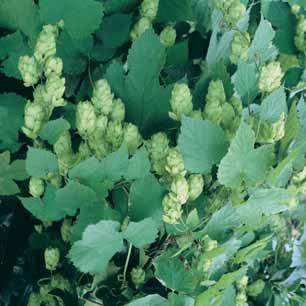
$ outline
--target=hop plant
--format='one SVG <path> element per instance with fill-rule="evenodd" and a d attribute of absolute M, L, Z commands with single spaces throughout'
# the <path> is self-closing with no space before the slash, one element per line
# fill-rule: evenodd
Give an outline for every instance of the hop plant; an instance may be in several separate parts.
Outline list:
<path fill-rule="evenodd" d="M 116 121 L 123 122 L 125 118 L 125 106 L 121 99 L 114 99 L 111 114 L 110 112 L 110 116 L 111 120 Z"/>
<path fill-rule="evenodd" d="M 221 80 L 216 80 L 218 81 L 211 81 L 208 88 L 208 92 L 206 96 L 206 102 L 204 110 L 203 117 L 217 124 L 221 123 L 222 117 L 222 105 L 226 102 L 226 98 L 224 89 L 223 84 Z"/>
<path fill-rule="evenodd" d="M 276 61 L 272 61 L 261 68 L 259 79 L 259 88 L 262 93 L 269 93 L 280 87 L 283 75 L 283 73 L 279 62 Z"/>
<path fill-rule="evenodd" d="M 24 126 L 22 129 L 25 134 L 30 138 L 35 139 L 38 135 L 38 134 L 42 127 L 45 122 L 46 114 L 43 106 L 37 103 L 33 103 L 30 101 L 28 101 L 25 107 L 24 122 Z"/>
<path fill-rule="evenodd" d="M 172 112 L 169 112 L 169 116 L 174 120 L 180 120 L 183 115 L 189 115 L 192 111 L 193 110 L 192 97 L 189 87 L 185 84 L 175 84 L 171 94 L 171 96 L 170 103 Z"/>
<path fill-rule="evenodd" d="M 32 196 L 36 198 L 38 198 L 43 195 L 45 188 L 44 181 L 40 178 L 36 178 L 32 177 L 29 182 L 29 191 Z"/>
<path fill-rule="evenodd" d="M 214 3 L 217 9 L 221 10 L 223 14 L 224 21 L 228 26 L 233 27 L 241 20 L 245 13 L 246 9 L 245 5 L 240 2 L 240 0 L 214 0 Z"/>
<path fill-rule="evenodd" d="M 108 124 L 108 125 L 105 137 L 106 141 L 111 145 L 114 150 L 118 149 L 121 145 L 123 141 L 124 132 L 123 131 L 122 123 L 118 121 L 110 121 Z"/>
<path fill-rule="evenodd" d="M 81 136 L 86 138 L 95 131 L 96 125 L 96 120 L 97 120 L 94 107 L 89 101 L 84 101 L 86 102 L 81 102 L 77 105 L 76 114 L 76 126 Z"/>
<path fill-rule="evenodd" d="M 265 287 L 265 282 L 262 280 L 260 279 L 250 284 L 247 288 L 247 294 L 252 297 L 256 297 L 262 293 Z"/>
<path fill-rule="evenodd" d="M 143 17 L 139 19 L 139 20 L 134 26 L 130 34 L 132 41 L 134 41 L 140 37 L 145 31 L 151 27 L 151 23 L 150 19 L 146 17 Z"/>
<path fill-rule="evenodd" d="M 62 177 L 61 177 L 60 173 L 53 171 L 55 172 L 49 172 L 47 176 L 47 180 L 54 186 L 58 188 L 61 186 Z"/>
<path fill-rule="evenodd" d="M 302 52 L 306 52 L 306 40 L 305 36 L 306 30 L 306 19 L 304 15 L 300 15 L 302 16 L 299 16 L 297 25 L 296 29 L 296 33 L 294 38 L 295 44 L 298 50 Z"/>
<path fill-rule="evenodd" d="M 24 82 L 24 86 L 28 87 L 33 86 L 38 82 L 41 76 L 41 73 L 38 65 L 34 57 L 30 57 L 26 55 L 27 56 L 22 56 L 19 58 L 18 67 L 19 70 L 21 75 Z"/>
<path fill-rule="evenodd" d="M 246 292 L 241 292 L 237 294 L 236 299 L 236 306 L 245 306 L 245 305 L 247 301 L 247 297 L 245 293 Z"/>
<path fill-rule="evenodd" d="M 143 283 L 144 285 L 145 279 L 145 271 L 140 267 L 136 267 L 131 270 L 131 277 L 132 281 L 136 288 L 139 288 Z"/>
<path fill-rule="evenodd" d="M 137 148 L 141 145 L 142 141 L 142 138 L 140 134 L 137 126 L 131 123 L 127 123 L 124 125 L 123 134 L 123 141 L 127 144 L 128 150 L 130 155 L 132 155 L 136 152 Z"/>
<path fill-rule="evenodd" d="M 181 154 L 177 148 L 170 148 L 168 152 L 168 154 L 166 158 L 166 164 L 165 168 L 168 173 L 172 176 L 185 176 L 186 172 L 182 155 Z"/>
<path fill-rule="evenodd" d="M 101 79 L 96 82 L 93 91 L 93 95 L 91 100 L 97 111 L 102 113 L 104 115 L 108 115 L 111 113 L 113 105 L 113 99 L 114 95 L 112 94 L 110 86 L 107 80 L 105 79 Z"/>
<path fill-rule="evenodd" d="M 243 291 L 245 291 L 247 287 L 248 283 L 248 276 L 243 276 L 242 278 L 237 281 L 236 285 L 238 290 Z"/>
<path fill-rule="evenodd" d="M 46 90 L 46 94 L 49 98 L 51 102 L 53 107 L 58 107 L 65 106 L 66 104 L 65 100 L 63 99 L 63 95 L 65 91 L 65 78 L 61 78 L 55 74 L 50 74 L 52 75 L 49 75 L 46 81 L 45 90 Z"/>
<path fill-rule="evenodd" d="M 56 53 L 56 40 L 58 36 L 59 30 L 58 32 L 59 28 L 58 25 L 45 25 L 39 35 L 35 46 L 34 52 L 34 56 L 36 60 L 39 64 L 44 64 L 46 60 L 50 57 L 54 56 Z"/>
<path fill-rule="evenodd" d="M 160 40 L 163 45 L 168 48 L 173 46 L 175 44 L 176 38 L 176 32 L 175 28 L 171 26 L 168 26 L 164 28 L 160 34 Z"/>
<path fill-rule="evenodd" d="M 58 248 L 46 248 L 44 254 L 45 262 L 45 266 L 47 270 L 53 271 L 56 270 L 58 264 L 60 259 L 60 252 Z"/>
<path fill-rule="evenodd" d="M 145 17 L 152 21 L 153 20 L 154 20 L 157 14 L 159 4 L 159 0 L 143 0 L 140 7 L 140 15 L 143 17 Z"/>
<path fill-rule="evenodd" d="M 248 51 L 250 44 L 250 37 L 248 32 L 240 33 L 242 32 L 236 32 L 231 43 L 231 52 L 230 59 L 233 64 L 237 64 L 239 60 L 239 59 L 246 60 L 247 60 L 248 56 Z"/>
<path fill-rule="evenodd" d="M 62 224 L 60 230 L 62 239 L 64 242 L 68 242 L 70 240 L 71 236 L 71 220 L 67 218 L 62 222 Z"/>
<path fill-rule="evenodd" d="M 61 58 L 52 56 L 47 59 L 44 68 L 44 73 L 47 78 L 52 75 L 54 75 L 60 77 L 62 73 L 63 69 L 63 62 Z"/>
<path fill-rule="evenodd" d="M 67 154 L 72 154 L 72 145 L 71 136 L 69 131 L 66 131 L 62 133 L 59 138 L 55 143 L 53 147 L 54 151 L 57 156 L 61 156 Z"/>
<path fill-rule="evenodd" d="M 209 252 L 217 248 L 218 246 L 218 242 L 216 240 L 212 240 L 207 234 L 204 238 L 204 252 Z"/>
<path fill-rule="evenodd" d="M 202 175 L 196 174 L 192 174 L 194 175 L 190 175 L 188 179 L 189 193 L 189 200 L 192 201 L 196 200 L 199 197 L 203 190 L 204 186 L 204 180 Z"/>
<path fill-rule="evenodd" d="M 175 195 L 176 200 L 181 204 L 185 204 L 188 200 L 189 196 L 189 188 L 187 180 L 183 177 L 178 177 L 174 179 L 171 185 L 171 191 L 173 195 Z"/>
<path fill-rule="evenodd" d="M 152 166 L 152 170 L 158 174 L 159 175 L 163 175 L 165 171 L 166 162 L 166 158 L 168 153 L 169 147 L 169 140 L 166 134 L 161 132 L 158 133 L 153 135 L 150 140 L 146 143 L 148 151 L 149 151 L 151 164 Z"/>
<path fill-rule="evenodd" d="M 177 200 L 175 195 L 171 193 L 168 193 L 164 198 L 162 203 L 164 211 L 163 214 L 163 221 L 166 223 L 170 224 L 174 224 L 178 223 L 178 222 L 181 217 L 182 213 L 182 209 L 181 205 Z"/>
<path fill-rule="evenodd" d="M 40 294 L 38 293 L 32 292 L 29 297 L 29 299 L 27 305 L 28 306 L 40 306 L 42 302 L 42 299 Z"/>

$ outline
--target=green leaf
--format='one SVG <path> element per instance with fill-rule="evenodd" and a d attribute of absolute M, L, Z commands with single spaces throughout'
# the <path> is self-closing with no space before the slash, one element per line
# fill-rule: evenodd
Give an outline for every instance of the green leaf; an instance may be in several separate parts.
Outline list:
<path fill-rule="evenodd" d="M 125 175 L 125 178 L 130 181 L 143 178 L 148 175 L 150 170 L 151 166 L 148 155 L 148 153 L 145 147 L 143 147 L 137 151 L 134 156 L 130 159 L 129 164 L 127 171 Z"/>
<path fill-rule="evenodd" d="M 188 20 L 192 20 L 194 19 L 191 1 L 187 0 L 162 0 L 164 1 L 160 1 L 159 5 L 158 12 L 156 19 L 159 22 L 176 22 Z"/>
<path fill-rule="evenodd" d="M 134 5 L 138 4 L 138 0 L 109 0 L 104 3 L 105 12 L 106 14 L 110 14 L 126 10 Z"/>
<path fill-rule="evenodd" d="M 278 121 L 279 120 L 282 113 L 287 114 L 287 108 L 286 97 L 285 92 L 283 87 L 280 87 L 280 88 L 271 93 L 271 94 L 262 101 L 260 108 L 260 118 L 263 120 L 273 123 Z"/>
<path fill-rule="evenodd" d="M 259 25 L 257 29 L 253 40 L 249 49 L 249 60 L 251 61 L 263 63 L 269 60 L 274 59 L 277 55 L 277 49 L 273 46 L 272 41 L 275 35 L 275 33 L 270 23 L 262 17 Z"/>
<path fill-rule="evenodd" d="M 218 173 L 218 179 L 221 184 L 227 187 L 234 188 L 239 188 L 244 183 L 248 186 L 253 186 L 263 182 L 269 169 L 272 165 L 273 159 L 273 148 L 271 145 L 267 145 L 254 149 L 255 139 L 255 135 L 251 128 L 246 123 L 242 122 L 237 132 L 235 137 L 232 141 L 227 154 L 222 160 L 219 166 Z"/>
<path fill-rule="evenodd" d="M 58 190 L 56 194 L 56 205 L 67 215 L 71 216 L 75 215 L 76 211 L 84 205 L 85 202 L 87 206 L 88 205 L 98 203 L 97 194 L 90 188 L 81 184 L 78 182 L 71 180 L 66 186 Z"/>
<path fill-rule="evenodd" d="M 128 304 L 126 305 L 129 306 L 162 306 L 166 299 L 157 294 L 152 294 L 154 295 L 148 295 L 145 297 L 135 300 Z"/>
<path fill-rule="evenodd" d="M 226 205 L 218 211 L 214 213 L 207 224 L 204 229 L 204 233 L 208 234 L 210 238 L 215 240 L 222 241 L 226 238 L 228 234 L 227 234 L 229 230 L 238 226 L 240 221 L 240 219 L 236 212 L 236 209 L 229 205 Z"/>
<path fill-rule="evenodd" d="M 110 154 L 108 156 L 101 160 L 99 168 L 101 175 L 101 179 L 107 179 L 112 181 L 115 182 L 122 178 L 126 172 L 128 168 L 129 163 L 128 158 L 128 152 L 127 147 L 124 143 L 117 151 Z"/>
<path fill-rule="evenodd" d="M 228 147 L 228 143 L 226 135 L 222 129 L 222 128 L 206 120 L 193 119 L 185 117 L 182 121 L 181 133 L 178 140 L 178 146 L 183 156 L 186 169 L 195 173 L 209 173 L 213 165 L 218 164 L 225 154 Z"/>
<path fill-rule="evenodd" d="M 115 14 L 104 18 L 100 30 L 96 34 L 102 41 L 105 47 L 110 48 L 117 48 L 129 40 L 130 30 L 131 25 L 132 21 L 131 19 L 131 15 L 125 14 Z"/>
<path fill-rule="evenodd" d="M 290 6 L 283 2 L 265 0 L 261 5 L 262 12 L 265 18 L 270 21 L 275 29 L 275 33 L 274 42 L 279 51 L 288 54 L 293 54 L 297 51 L 294 43 L 295 29 L 295 19 L 293 15 L 290 10 Z"/>
<path fill-rule="evenodd" d="M 18 132 L 23 124 L 24 120 L 23 118 L 24 108 L 26 101 L 23 97 L 17 95 L 12 93 L 4 94 L 0 95 L 0 150 L 8 149 L 13 152 L 17 151 L 22 144 L 18 141 Z"/>
<path fill-rule="evenodd" d="M 115 211 L 108 207 L 105 202 L 94 203 L 86 202 L 80 208 L 80 213 L 75 223 L 72 227 L 72 233 L 70 241 L 74 242 L 82 239 L 82 235 L 85 229 L 89 226 L 97 223 L 102 220 L 108 220 L 119 221 L 118 216 Z"/>
<path fill-rule="evenodd" d="M 157 237 L 158 231 L 156 225 L 156 223 L 151 218 L 147 218 L 137 223 L 133 222 L 129 223 L 128 227 L 127 228 L 124 232 L 124 238 L 126 239 L 135 246 L 135 247 L 140 248 L 146 245 L 146 244 L 150 244 L 154 242 Z"/>
<path fill-rule="evenodd" d="M 34 216 L 38 219 L 44 222 L 54 221 L 58 221 L 65 217 L 65 213 L 56 205 L 56 193 L 57 189 L 52 185 L 48 185 L 46 189 L 45 193 L 42 199 L 40 198 L 35 198 L 31 197 L 27 198 L 19 198 L 25 208 Z"/>
<path fill-rule="evenodd" d="M 153 218 L 157 224 L 161 224 L 161 220 L 163 212 L 162 203 L 164 192 L 164 188 L 159 184 L 157 179 L 151 174 L 143 178 L 137 180 L 131 185 L 130 194 L 130 201 L 131 205 L 129 214 L 132 221 L 140 221 L 146 218 Z"/>
<path fill-rule="evenodd" d="M 99 274 L 104 273 L 110 260 L 115 254 L 123 249 L 123 244 L 122 235 L 119 231 L 120 225 L 118 222 L 110 221 L 101 221 L 95 225 L 89 225 L 86 229 L 83 234 L 82 240 L 75 242 L 71 248 L 68 256 L 73 263 L 81 272 L 93 274 Z"/>
<path fill-rule="evenodd" d="M 31 147 L 30 146 L 27 153 L 26 164 L 26 169 L 28 174 L 33 177 L 42 177 L 46 176 L 49 172 L 52 172 L 58 170 L 58 162 L 56 156 L 52 152 L 42 149 L 38 149 Z"/>
<path fill-rule="evenodd" d="M 70 125 L 69 122 L 62 118 L 58 118 L 60 119 L 52 120 L 48 121 L 44 126 L 39 134 L 39 135 L 42 139 L 47 141 L 52 145 L 56 143 L 59 138 L 62 134 L 64 132 L 70 129 Z"/>
<path fill-rule="evenodd" d="M 258 93 L 257 78 L 257 74 L 256 67 L 255 63 L 247 63 L 241 60 L 238 63 L 237 69 L 236 73 L 232 76 L 232 82 L 238 95 L 240 96 L 245 106 L 251 104 Z"/>
<path fill-rule="evenodd" d="M 166 251 L 160 256 L 156 259 L 154 263 L 155 271 L 155 277 L 165 286 L 170 289 L 175 290 L 181 292 L 187 292 L 185 293 L 191 292 L 194 288 L 194 277 L 191 271 L 187 271 L 184 266 L 183 262 L 178 259 L 177 257 L 173 257 L 172 251 Z"/>
<path fill-rule="evenodd" d="M 103 9 L 102 4 L 96 1 L 92 0 L 61 0 L 60 2 L 56 2 L 51 0 L 41 0 L 39 4 L 40 6 L 40 14 L 44 22 L 53 24 L 58 22 L 63 19 L 65 23 L 65 28 L 68 32 L 73 38 L 83 38 L 88 36 L 96 30 L 97 30 L 102 20 L 103 14 Z"/>
<path fill-rule="evenodd" d="M 259 189 L 254 192 L 250 197 L 246 203 L 241 206 L 237 209 L 237 213 L 240 217 L 241 222 L 245 224 L 252 224 L 257 222 L 261 219 L 262 215 L 269 216 L 283 212 L 289 210 L 289 203 L 293 196 L 286 189 L 278 188 L 274 188 L 270 189 Z M 249 213 L 252 212 L 252 214 Z"/>
<path fill-rule="evenodd" d="M 23 33 L 31 38 L 35 38 L 35 37 L 38 32 L 40 24 L 38 13 L 38 8 L 34 1 L 30 0 L 23 0 L 21 3 L 20 0 L 2 0 L 0 3 L 0 27 L 7 28 L 11 30 L 19 30 L 23 32 Z"/>
<path fill-rule="evenodd" d="M 10 151 L 6 151 L 0 154 L 0 156 L 0 196 L 13 195 L 17 193 L 19 193 L 19 189 L 17 185 L 14 181 L 17 180 L 23 180 L 27 178 L 28 177 L 25 170 L 25 164 L 23 160 L 16 160 L 10 164 Z"/>
<path fill-rule="evenodd" d="M 170 120 L 168 116 L 171 87 L 163 88 L 159 82 L 159 75 L 165 60 L 166 55 L 165 48 L 160 42 L 159 38 L 152 29 L 149 29 L 137 40 L 133 44 L 129 51 L 128 60 L 129 71 L 122 85 L 122 76 L 119 71 L 118 66 L 113 67 L 112 73 L 108 72 L 108 78 L 111 82 L 111 87 L 115 89 L 116 94 L 120 96 L 124 102 L 126 107 L 127 120 L 132 122 L 137 125 L 141 132 L 146 136 L 161 126 L 169 124 Z M 116 85 L 117 81 L 120 84 Z"/>

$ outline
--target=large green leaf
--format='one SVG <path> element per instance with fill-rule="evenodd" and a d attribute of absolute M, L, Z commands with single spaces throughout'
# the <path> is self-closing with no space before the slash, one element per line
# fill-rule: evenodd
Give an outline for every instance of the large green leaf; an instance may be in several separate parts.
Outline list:
<path fill-rule="evenodd" d="M 255 139 L 255 135 L 250 126 L 243 122 L 242 122 L 237 132 L 235 137 L 232 141 L 227 154 L 222 160 L 219 166 L 218 173 L 218 179 L 220 183 L 227 187 L 238 188 L 244 183 L 248 186 L 253 186 L 263 182 L 269 169 L 272 165 L 273 159 L 273 147 L 269 145 L 262 146 L 258 148 L 254 149 Z"/>
<path fill-rule="evenodd" d="M 88 36 L 96 30 L 97 30 L 102 20 L 103 13 L 103 9 L 101 3 L 93 0 L 63 0 L 59 1 L 45 0 L 41 0 L 39 4 L 40 6 L 40 14 L 42 18 L 45 23 L 56 23 L 61 20 L 63 20 L 65 24 L 65 28 L 72 37 L 77 38 L 83 38 Z"/>
<path fill-rule="evenodd" d="M 184 159 L 186 169 L 192 172 L 199 173 L 209 173 L 213 165 L 218 164 L 225 154 L 228 147 L 228 143 L 226 135 L 222 129 L 222 128 L 206 120 L 192 119 L 185 117 L 182 121 L 181 133 L 178 140 L 178 145 Z"/>

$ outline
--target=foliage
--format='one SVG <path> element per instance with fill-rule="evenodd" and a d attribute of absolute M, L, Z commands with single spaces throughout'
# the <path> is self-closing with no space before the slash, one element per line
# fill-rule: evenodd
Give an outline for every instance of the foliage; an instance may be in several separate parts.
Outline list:
<path fill-rule="evenodd" d="M 0 269 L 0 306 L 18 305 L 39 306 L 91 305 L 168 306 L 255 306 L 305 306 L 306 226 L 306 104 L 304 100 L 306 88 L 306 2 L 301 0 L 280 1 L 226 0 L 22 0 L 1 0 L 0 7 Z"/>

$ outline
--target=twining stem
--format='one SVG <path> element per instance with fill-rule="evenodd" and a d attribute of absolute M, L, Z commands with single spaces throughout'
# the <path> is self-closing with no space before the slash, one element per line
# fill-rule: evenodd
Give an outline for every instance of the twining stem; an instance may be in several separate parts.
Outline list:
<path fill-rule="evenodd" d="M 123 287 L 126 283 L 126 276 L 129 263 L 132 251 L 132 245 L 130 242 L 128 252 L 126 260 L 124 267 L 123 276 Z"/>

